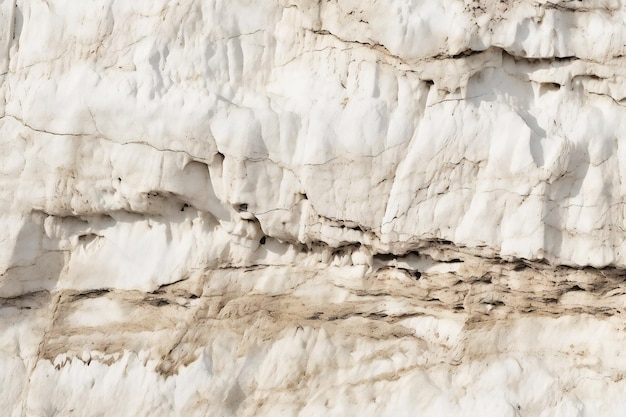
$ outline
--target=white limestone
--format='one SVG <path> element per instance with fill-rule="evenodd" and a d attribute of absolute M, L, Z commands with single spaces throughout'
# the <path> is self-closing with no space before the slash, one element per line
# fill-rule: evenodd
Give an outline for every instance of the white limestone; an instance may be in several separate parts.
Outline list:
<path fill-rule="evenodd" d="M 626 6 L 616 0 L 548 1 L 287 1 L 17 1 L 0 2 L 0 393 L 1 416 L 186 415 L 363 415 L 570 416 L 621 415 L 623 407 L 622 319 L 626 294 L 620 280 L 626 263 L 625 184 Z"/>

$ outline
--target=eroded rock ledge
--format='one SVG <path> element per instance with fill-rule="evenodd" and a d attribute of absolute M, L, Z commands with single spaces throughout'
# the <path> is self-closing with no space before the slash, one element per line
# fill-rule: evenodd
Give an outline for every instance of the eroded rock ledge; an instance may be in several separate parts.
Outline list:
<path fill-rule="evenodd" d="M 356 246 L 338 248 L 324 261 L 298 262 L 288 265 L 254 265 L 208 269 L 195 276 L 148 291 L 105 288 L 88 290 L 62 289 L 36 292 L 2 299 L 3 352 L 13 351 L 16 359 L 1 359 L 22 397 L 16 405 L 27 416 L 53 407 L 60 415 L 74 410 L 83 415 L 118 413 L 137 406 L 139 415 L 176 414 L 202 415 L 213 411 L 234 415 L 272 414 L 280 411 L 306 415 L 321 408 L 350 407 L 373 413 L 397 409 L 397 401 L 379 393 L 392 389 L 409 396 L 404 401 L 434 413 L 441 411 L 479 413 L 483 401 L 505 415 L 571 407 L 575 409 L 593 401 L 595 389 L 602 387 L 615 399 L 622 394 L 625 363 L 619 352 L 623 343 L 625 290 L 622 270 L 551 266 L 546 263 L 481 257 L 446 242 L 432 242 L 419 253 L 374 255 L 370 264 L 353 264 L 363 257 Z M 530 382 L 550 384 L 550 389 L 538 393 Z M 57 395 L 49 399 L 40 396 L 52 384 Z M 147 394 L 138 401 L 132 392 L 138 388 Z M 123 402 L 112 401 L 120 396 L 109 384 L 120 388 Z M 85 397 L 91 401 L 89 410 L 82 407 Z M 504 377 L 514 388 L 500 385 Z M 434 398 L 440 406 L 428 406 Z"/>
<path fill-rule="evenodd" d="M 406 327 L 406 320 L 415 317 L 433 317 L 454 320 L 466 330 L 525 317 L 557 317 L 583 314 L 601 319 L 608 317 L 623 318 L 626 293 L 623 270 L 561 267 L 523 260 L 511 262 L 473 255 L 449 243 L 433 243 L 421 253 L 414 252 L 400 256 L 385 254 L 374 255 L 369 265 L 354 265 L 351 261 L 356 252 L 354 246 L 335 249 L 328 260 L 279 266 L 253 265 L 207 270 L 193 278 L 162 286 L 149 292 L 103 288 L 83 291 L 71 290 L 41 291 L 2 299 L 2 305 L 16 317 L 40 316 L 46 324 L 37 357 L 56 363 L 82 357 L 87 346 L 89 354 L 109 363 L 129 351 L 145 350 L 150 352 L 149 359 L 158 363 L 157 369 L 168 374 L 193 361 L 218 329 L 245 329 L 259 325 L 260 338 L 278 338 L 286 328 L 332 326 L 369 337 L 380 338 L 414 337 L 414 330 Z M 161 340 L 158 346 L 150 346 L 141 336 L 147 333 L 159 333 L 170 341 Z"/>

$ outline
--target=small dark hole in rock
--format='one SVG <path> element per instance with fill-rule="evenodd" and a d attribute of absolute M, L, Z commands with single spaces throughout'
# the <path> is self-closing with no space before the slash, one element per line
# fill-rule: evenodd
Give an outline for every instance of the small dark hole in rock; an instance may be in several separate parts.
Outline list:
<path fill-rule="evenodd" d="M 260 240 L 260 244 L 263 245 L 266 243 L 266 238 L 264 235 Z"/>
<path fill-rule="evenodd" d="M 381 253 L 373 255 L 375 260 L 376 259 L 385 262 L 387 262 L 397 258 L 397 256 L 392 254 L 384 253 Z"/>

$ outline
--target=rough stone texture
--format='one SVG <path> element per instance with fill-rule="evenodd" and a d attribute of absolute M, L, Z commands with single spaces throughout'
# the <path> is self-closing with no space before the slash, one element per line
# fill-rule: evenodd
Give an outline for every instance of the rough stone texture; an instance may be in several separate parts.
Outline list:
<path fill-rule="evenodd" d="M 352 0 L 180 1 L 18 1 L 0 0 L 0 414 L 4 416 L 381 416 L 621 416 L 626 406 L 625 326 L 626 208 L 626 6 L 619 0 L 543 1 L 446 0 L 365 2 Z"/>

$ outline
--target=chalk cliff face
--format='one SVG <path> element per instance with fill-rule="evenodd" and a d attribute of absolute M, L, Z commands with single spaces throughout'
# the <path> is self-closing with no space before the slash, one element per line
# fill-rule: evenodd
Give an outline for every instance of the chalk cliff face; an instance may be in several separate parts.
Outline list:
<path fill-rule="evenodd" d="M 626 6 L 619 0 L 544 1 L 448 0 L 363 2 L 354 0 L 0 1 L 0 414 L 4 416 L 344 416 L 623 416 L 626 368 L 624 325 L 626 248 Z"/>

